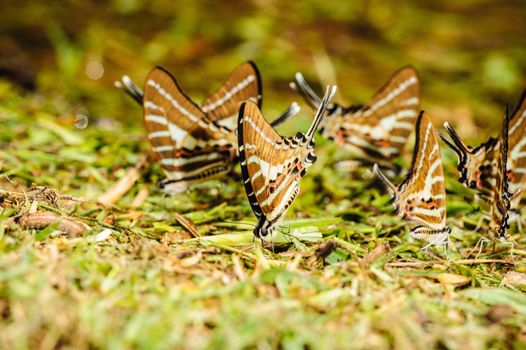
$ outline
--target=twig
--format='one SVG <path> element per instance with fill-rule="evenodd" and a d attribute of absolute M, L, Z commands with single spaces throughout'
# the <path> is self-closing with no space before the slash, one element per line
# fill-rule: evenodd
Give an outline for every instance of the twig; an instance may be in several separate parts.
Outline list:
<path fill-rule="evenodd" d="M 20 198 L 24 198 L 28 197 L 33 200 L 32 192 L 35 190 L 31 190 L 26 193 L 13 191 L 0 190 L 0 196 L 4 195 L 9 197 Z M 57 195 L 58 199 L 62 200 L 78 202 L 82 203 L 87 202 L 93 202 L 93 201 L 82 198 L 75 197 L 68 195 L 59 195 L 57 191 L 57 193 Z M 49 191 L 55 191 L 57 190 L 49 189 L 42 190 L 41 193 L 49 193 Z"/>
<path fill-rule="evenodd" d="M 143 169 L 147 164 L 147 157 L 144 155 L 142 155 L 135 166 L 129 169 L 125 175 L 104 193 L 98 197 L 97 202 L 101 204 L 106 206 L 110 206 L 114 204 L 119 200 L 126 194 L 139 178 Z"/>
<path fill-rule="evenodd" d="M 175 213 L 175 218 L 177 222 L 191 234 L 194 238 L 198 238 L 202 235 L 199 233 L 197 228 L 193 222 L 189 219 L 178 213 Z"/>
<path fill-rule="evenodd" d="M 452 263 L 453 264 L 463 265 L 486 264 L 494 263 L 507 264 L 513 264 L 512 260 L 504 259 L 486 259 L 482 258 L 480 259 L 471 259 L 449 260 L 451 261 L 443 260 L 437 260 L 422 262 L 392 262 L 386 263 L 385 267 L 410 267 L 419 268 L 424 267 L 435 264 L 448 264 Z"/>

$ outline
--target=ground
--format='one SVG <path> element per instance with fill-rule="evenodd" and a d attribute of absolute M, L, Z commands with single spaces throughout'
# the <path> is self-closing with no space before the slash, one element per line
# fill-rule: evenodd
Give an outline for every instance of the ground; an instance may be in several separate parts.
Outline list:
<path fill-rule="evenodd" d="M 229 71 L 245 59 L 254 59 L 262 72 L 264 84 L 264 114 L 270 120 L 298 97 L 286 86 L 298 69 L 312 82 L 339 83 L 339 101 L 364 102 L 398 67 L 410 63 L 418 68 L 422 79 L 423 106 L 432 116 L 437 129 L 448 119 L 474 144 L 496 134 L 507 103 L 513 106 L 526 85 L 523 39 L 526 35 L 521 2 L 447 1 L 436 4 L 409 1 L 386 5 L 379 1 L 281 4 L 255 1 L 246 7 L 212 8 L 208 2 L 190 2 L 170 12 L 171 1 L 156 1 L 156 7 L 141 1 L 115 1 L 107 8 L 81 1 L 61 6 L 36 1 L 33 5 L 14 5 L 0 15 L 10 35 L 0 41 L 0 52 L 8 53 L 11 64 L 0 58 L 0 71 L 9 67 L 10 79 L 0 79 L 0 349 L 130 349 L 274 348 L 395 349 L 526 349 L 526 239 L 515 222 L 509 230 L 516 245 L 492 244 L 476 245 L 487 233 L 485 224 L 475 230 L 483 213 L 470 190 L 457 183 L 456 156 L 444 146 L 442 150 L 447 179 L 448 223 L 452 229 L 450 246 L 422 249 L 425 244 L 409 239 L 410 225 L 394 215 L 388 194 L 372 177 L 368 165 L 346 172 L 336 171 L 334 163 L 354 156 L 317 136 L 317 161 L 301 182 L 301 190 L 272 244 L 261 245 L 251 232 L 256 221 L 247 201 L 241 181 L 233 177 L 207 182 L 175 197 L 164 194 L 154 184 L 164 176 L 158 165 L 151 161 L 139 106 L 112 85 L 125 72 L 139 83 L 156 63 L 168 66 L 193 97 L 203 96 L 221 82 Z M 301 114 L 278 129 L 287 136 L 306 129 L 313 113 L 305 105 Z M 413 145 L 410 141 L 400 165 L 407 169 Z"/>

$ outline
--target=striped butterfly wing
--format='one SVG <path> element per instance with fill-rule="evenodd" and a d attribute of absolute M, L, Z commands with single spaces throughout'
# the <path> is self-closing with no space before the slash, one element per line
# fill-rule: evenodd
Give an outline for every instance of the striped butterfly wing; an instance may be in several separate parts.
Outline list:
<path fill-rule="evenodd" d="M 510 192 L 515 193 L 525 188 L 526 184 L 526 89 L 522 95 L 518 105 L 512 115 L 509 124 L 509 136 L 508 172 L 510 180 Z M 519 201 L 521 196 L 516 196 Z"/>
<path fill-rule="evenodd" d="M 362 154 L 384 162 L 393 160 L 401 154 L 409 136 L 413 129 L 416 118 L 418 114 L 420 102 L 419 91 L 419 79 L 416 71 L 413 67 L 407 66 L 397 71 L 389 80 L 373 97 L 369 103 L 361 106 L 354 106 L 342 109 L 342 113 L 328 118 L 320 130 L 323 135 L 339 144 L 347 145 Z"/>
<path fill-rule="evenodd" d="M 507 172 L 508 151 L 509 141 L 508 137 L 509 133 L 509 118 L 507 112 L 504 120 L 502 133 L 500 137 L 499 148 L 499 154 L 497 158 L 496 175 L 496 181 L 495 188 L 493 192 L 493 204 L 491 212 L 491 216 L 490 229 L 495 238 L 502 240 L 506 238 L 506 232 L 509 227 L 509 214 L 511 194 L 509 192 L 509 186 Z"/>
<path fill-rule="evenodd" d="M 336 91 L 336 86 L 331 89 L 328 88 L 321 102 L 313 122 L 306 134 L 299 133 L 294 137 L 281 137 L 264 118 L 257 105 L 252 101 L 246 101 L 241 106 L 238 119 L 238 142 L 243 180 L 249 201 L 254 213 L 259 220 L 254 232 L 255 236 L 261 238 L 271 234 L 299 192 L 299 181 L 305 175 L 306 171 L 315 161 L 316 157 L 313 151 L 314 145 L 313 137 L 324 115 L 328 105 Z"/>
<path fill-rule="evenodd" d="M 496 187 L 496 181 L 500 151 L 500 140 L 503 138 L 491 138 L 477 147 L 472 147 L 464 144 L 457 132 L 446 122 L 444 126 L 449 135 L 451 140 L 442 135 L 439 135 L 446 144 L 457 154 L 458 160 L 459 181 L 466 186 L 479 191 L 480 198 L 489 203 L 493 203 L 493 193 Z M 526 143 L 526 90 L 522 96 L 518 105 L 510 120 L 509 127 L 508 176 L 510 180 L 510 188 L 511 192 L 515 193 L 523 188 L 526 184 L 526 151 L 524 147 Z M 520 200 L 520 196 L 516 196 L 516 200 Z M 517 202 L 512 206 L 516 207 Z"/>
<path fill-rule="evenodd" d="M 294 162 L 298 155 L 298 148 L 289 147 L 288 140 L 277 133 L 264 118 L 256 104 L 250 100 L 242 104 L 239 113 L 239 146 L 242 174 L 248 198 L 254 213 L 257 217 L 263 216 L 269 221 L 275 221 L 281 216 L 291 203 L 299 188 L 298 184 L 299 176 L 291 176 L 294 170 Z"/>
<path fill-rule="evenodd" d="M 389 181 L 375 164 L 374 171 L 386 186 L 393 197 L 396 210 L 399 215 L 418 224 L 411 232 L 413 237 L 426 240 L 432 243 L 441 243 L 446 239 L 450 230 L 446 225 L 446 206 L 444 173 L 437 136 L 429 115 L 422 111 L 419 115 L 416 122 L 416 142 L 410 171 L 403 183 L 396 187 Z"/>
<path fill-rule="evenodd" d="M 210 120 L 215 121 L 231 130 L 235 130 L 237 117 L 241 102 L 250 99 L 257 101 L 258 106 L 261 107 L 262 99 L 262 88 L 260 75 L 256 66 L 253 62 L 249 61 L 236 68 L 230 75 L 224 84 L 202 103 L 201 110 L 205 112 Z"/>
<path fill-rule="evenodd" d="M 496 163 L 499 152 L 499 139 L 491 138 L 477 147 L 472 147 L 465 144 L 461 139 L 456 130 L 446 122 L 444 126 L 451 139 L 450 139 L 439 133 L 439 137 L 456 153 L 458 160 L 459 181 L 467 187 L 478 190 L 481 199 L 487 202 L 491 202 L 492 193 L 495 185 L 495 171 Z"/>
<path fill-rule="evenodd" d="M 171 181 L 196 181 L 216 176 L 225 172 L 230 169 L 235 148 L 232 138 L 236 136 L 227 129 L 209 120 L 204 112 L 187 97 L 170 74 L 160 67 L 156 67 L 148 75 L 145 82 L 143 104 L 145 123 L 149 140 L 155 155 Z"/>

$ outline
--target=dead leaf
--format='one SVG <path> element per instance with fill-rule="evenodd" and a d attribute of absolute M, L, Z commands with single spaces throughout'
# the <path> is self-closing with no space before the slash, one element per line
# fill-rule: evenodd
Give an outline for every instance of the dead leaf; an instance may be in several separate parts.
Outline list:
<path fill-rule="evenodd" d="M 516 286 L 522 285 L 526 285 L 526 273 L 523 273 L 514 271 L 511 271 L 507 272 L 502 280 L 501 284 Z"/>
<path fill-rule="evenodd" d="M 30 213 L 25 215 L 20 218 L 19 222 L 22 227 L 26 229 L 35 229 L 40 230 L 45 228 L 48 226 L 57 222 L 60 222 L 58 229 L 66 233 L 70 236 L 74 237 L 79 236 L 88 228 L 85 224 L 56 214 L 52 212 L 40 212 L 36 213 Z"/>
<path fill-rule="evenodd" d="M 470 283 L 471 282 L 471 278 L 467 277 L 467 276 L 455 274 L 447 273 L 442 273 L 432 277 L 436 279 L 441 283 L 445 285 L 451 285 L 457 287 L 465 285 Z"/>
<path fill-rule="evenodd" d="M 98 197 L 97 202 L 101 204 L 106 206 L 110 206 L 114 204 L 119 200 L 126 194 L 139 178 L 143 169 L 147 166 L 147 157 L 143 155 L 137 162 L 137 164 L 132 168 L 128 169 L 127 173 L 118 181 L 104 193 Z"/>

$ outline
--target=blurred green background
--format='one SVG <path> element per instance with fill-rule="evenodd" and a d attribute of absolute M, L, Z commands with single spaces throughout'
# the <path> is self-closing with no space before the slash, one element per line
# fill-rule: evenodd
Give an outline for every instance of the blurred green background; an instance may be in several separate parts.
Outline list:
<path fill-rule="evenodd" d="M 162 65 L 171 70 L 187 93 L 198 101 L 220 85 L 230 71 L 243 61 L 251 59 L 258 64 L 264 80 L 264 112 L 269 120 L 292 101 L 299 99 L 287 86 L 296 71 L 302 71 L 310 81 L 320 84 L 337 83 L 339 87 L 339 100 L 348 103 L 363 103 L 400 65 L 413 64 L 421 72 L 423 108 L 430 112 L 437 123 L 451 119 L 465 136 L 488 135 L 486 131 L 478 133 L 479 128 L 498 126 L 507 102 L 513 107 L 526 85 L 526 1 L 420 1 L 416 0 L 394 1 L 285 1 L 261 0 L 233 2 L 218 1 L 124 0 L 102 1 L 25 1 L 3 0 L 0 15 L 0 73 L 17 83 L 23 89 L 33 89 L 53 101 L 57 116 L 88 114 L 91 128 L 94 120 L 116 120 L 122 123 L 142 123 L 140 109 L 112 84 L 126 73 L 141 86 L 146 73 L 155 65 Z M 290 130 L 300 120 L 308 122 L 311 112 L 286 124 Z"/>

